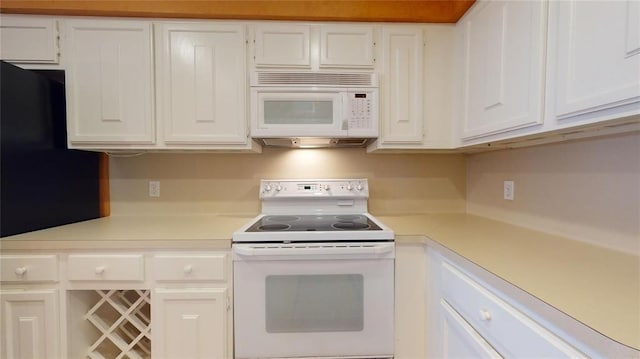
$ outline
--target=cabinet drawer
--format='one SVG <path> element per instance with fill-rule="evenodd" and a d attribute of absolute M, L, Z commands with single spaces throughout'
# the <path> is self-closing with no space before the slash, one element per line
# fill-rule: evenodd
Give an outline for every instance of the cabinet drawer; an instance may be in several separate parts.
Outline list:
<path fill-rule="evenodd" d="M 515 308 L 491 292 L 483 285 L 471 278 L 449 263 L 444 262 L 442 270 L 443 296 L 460 315 L 471 325 L 504 357 L 582 358 L 586 356 Z"/>
<path fill-rule="evenodd" d="M 182 255 L 158 255 L 154 257 L 154 278 L 158 281 L 181 281 L 185 280 L 208 281 L 227 281 L 227 254 Z"/>
<path fill-rule="evenodd" d="M 0 279 L 4 282 L 54 282 L 58 281 L 58 261 L 56 255 L 4 255 L 0 257 Z"/>
<path fill-rule="evenodd" d="M 144 281 L 144 260 L 141 254 L 135 255 L 69 255 L 67 272 L 69 280 L 74 281 L 98 280 L 101 281 Z"/>

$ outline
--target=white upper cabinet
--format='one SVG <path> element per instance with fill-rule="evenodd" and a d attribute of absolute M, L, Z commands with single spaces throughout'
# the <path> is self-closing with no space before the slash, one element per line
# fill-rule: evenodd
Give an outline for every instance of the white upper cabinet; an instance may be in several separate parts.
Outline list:
<path fill-rule="evenodd" d="M 550 115 L 561 125 L 577 120 L 597 121 L 632 115 L 640 113 L 640 1 L 554 1 L 550 3 L 550 20 L 549 65 L 550 71 L 549 98 Z"/>
<path fill-rule="evenodd" d="M 9 62 L 21 64 L 58 64 L 60 52 L 58 38 L 59 34 L 58 29 L 58 21 L 53 18 L 2 14 L 0 18 L 0 59 Z"/>
<path fill-rule="evenodd" d="M 467 140 L 543 123 L 543 101 L 547 3 L 542 1 L 483 1 L 477 3 L 461 20 L 457 25 L 461 42 L 462 62 L 460 70 L 462 83 L 461 138 Z"/>
<path fill-rule="evenodd" d="M 155 140 L 154 126 L 153 75 L 153 57 L 151 23 L 137 20 L 65 20 L 67 73 L 67 115 L 68 137 L 72 147 L 77 144 L 153 144 Z"/>
<path fill-rule="evenodd" d="M 310 55 L 310 26 L 305 25 L 277 24 L 262 24 L 254 26 L 254 65 L 257 67 L 288 67 L 311 68 Z"/>
<path fill-rule="evenodd" d="M 286 68 L 312 70 L 345 68 L 350 69 L 366 69 L 373 70 L 375 65 L 374 42 L 374 27 L 370 25 L 334 24 L 311 25 L 290 23 L 260 23 L 252 26 L 253 34 L 253 64 L 255 68 Z"/>
<path fill-rule="evenodd" d="M 201 145 L 244 144 L 248 143 L 246 109 L 246 51 L 244 26 L 237 24 L 207 23 L 161 23 L 156 25 L 157 45 L 158 50 L 156 60 L 157 74 L 158 120 L 162 122 L 164 143 L 168 146 L 177 145 Z"/>
<path fill-rule="evenodd" d="M 423 80 L 423 31 L 421 27 L 407 27 L 385 26 L 382 31 L 382 69 L 380 75 L 381 98 L 380 102 L 381 110 L 381 129 L 379 141 L 383 144 L 405 143 L 421 144 L 423 140 Z"/>
<path fill-rule="evenodd" d="M 374 64 L 373 27 L 369 26 L 347 25 L 336 25 L 324 25 L 320 27 L 320 67 L 346 67 L 373 68 Z"/>

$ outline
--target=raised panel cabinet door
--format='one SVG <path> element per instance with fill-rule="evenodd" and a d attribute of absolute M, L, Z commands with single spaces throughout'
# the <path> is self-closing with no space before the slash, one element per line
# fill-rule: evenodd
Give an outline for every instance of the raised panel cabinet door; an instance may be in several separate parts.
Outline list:
<path fill-rule="evenodd" d="M 462 49 L 463 57 L 462 79 L 463 97 L 462 122 L 462 139 L 467 140 L 535 125 L 543 123 L 543 102 L 545 70 L 544 49 L 546 38 L 546 19 L 547 3 L 540 1 L 484 1 L 476 4 L 472 11 L 457 25 L 463 39 Z"/>
<path fill-rule="evenodd" d="M 488 342 L 443 299 L 440 301 L 440 319 L 442 324 L 440 334 L 442 342 L 442 358 L 486 358 L 497 359 L 502 357 Z"/>
<path fill-rule="evenodd" d="M 310 27 L 305 25 L 284 25 L 267 24 L 263 25 L 256 25 L 254 28 L 255 33 L 254 44 L 254 63 L 256 67 L 287 67 L 310 68 L 311 64 L 310 59 Z"/>
<path fill-rule="evenodd" d="M 155 142 L 154 125 L 153 95 L 154 91 L 151 23 L 139 21 L 85 20 L 68 20 L 65 27 L 67 39 L 66 53 L 68 62 L 67 75 L 67 109 L 68 135 L 70 143 L 131 144 L 151 144 Z"/>
<path fill-rule="evenodd" d="M 158 49 L 158 93 L 162 96 L 160 116 L 163 120 L 164 131 L 164 143 L 169 144 L 242 144 L 248 141 L 246 110 L 245 31 L 243 25 L 225 24 L 162 24 L 157 27 L 159 40 Z"/>
<path fill-rule="evenodd" d="M 58 35 L 58 25 L 57 20 L 49 17 L 41 17 L 10 15 L 2 14 L 0 17 L 0 59 L 14 63 L 26 63 L 57 64 L 59 60 Z"/>
<path fill-rule="evenodd" d="M 154 358 L 203 358 L 226 358 L 231 355 L 228 351 L 227 310 L 227 290 L 223 288 L 213 289 L 156 289 L 152 301 L 152 316 L 151 320 L 153 324 L 152 341 L 152 351 Z"/>
<path fill-rule="evenodd" d="M 406 143 L 422 143 L 423 139 L 423 76 L 423 32 L 421 27 L 404 27 L 384 26 L 382 32 L 382 44 L 383 62 L 380 85 L 381 127 L 380 139 L 383 144 Z"/>
<path fill-rule="evenodd" d="M 21 292 L 0 291 L 1 317 L 1 346 L 0 357 L 5 358 L 60 358 L 59 337 L 60 330 L 59 323 L 59 310 L 56 290 L 34 290 Z"/>
<path fill-rule="evenodd" d="M 320 27 L 320 67 L 369 68 L 374 68 L 374 51 L 373 30 L 373 26 L 339 25 L 334 24 L 330 25 L 325 25 Z"/>
<path fill-rule="evenodd" d="M 550 26 L 551 36 L 554 40 L 549 51 L 551 69 L 556 71 L 550 80 L 555 92 L 553 115 L 560 120 L 587 113 L 627 105 L 627 113 L 621 113 L 622 116 L 640 113 L 640 3 L 636 0 L 628 1 L 566 1 L 550 2 Z"/>

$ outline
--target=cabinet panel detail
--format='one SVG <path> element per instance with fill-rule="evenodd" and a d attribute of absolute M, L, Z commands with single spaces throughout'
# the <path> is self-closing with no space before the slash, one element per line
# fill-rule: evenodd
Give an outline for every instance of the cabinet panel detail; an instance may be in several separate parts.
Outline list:
<path fill-rule="evenodd" d="M 2 14 L 0 21 L 0 59 L 10 62 L 18 63 L 55 64 L 59 63 L 58 30 L 57 20 L 50 18 L 43 18 L 19 16 L 15 16 Z"/>
<path fill-rule="evenodd" d="M 260 67 L 280 66 L 310 68 L 310 30 L 309 26 L 297 25 L 260 25 L 255 27 L 255 42 L 254 46 L 255 66 Z"/>
<path fill-rule="evenodd" d="M 164 118 L 164 142 L 170 144 L 243 144 L 247 142 L 246 96 L 245 45 L 244 29 L 241 25 L 166 24 L 159 27 L 159 36 L 166 52 L 161 54 L 158 84 L 159 92 L 163 98 L 159 115 Z"/>
<path fill-rule="evenodd" d="M 59 331 L 57 291 L 53 290 L 46 291 L 36 291 L 14 292 L 4 291 L 0 292 L 2 321 L 1 326 L 2 334 L 0 356 L 4 358 L 59 358 Z"/>
<path fill-rule="evenodd" d="M 154 327 L 153 351 L 161 358 L 175 358 L 179 357 L 200 358 L 227 358 L 227 290 L 222 288 L 216 289 L 178 289 L 174 290 L 166 289 L 157 289 L 154 294 L 155 298 L 153 307 Z"/>
<path fill-rule="evenodd" d="M 151 34 L 151 27 L 150 23 L 118 21 L 108 21 L 102 22 L 78 20 L 68 20 L 66 24 L 66 58 L 68 62 L 67 76 L 68 130 L 70 143 L 143 144 L 151 144 L 155 142 L 153 99 L 153 76 Z"/>
<path fill-rule="evenodd" d="M 373 68 L 374 64 L 373 45 L 373 27 L 360 27 L 349 25 L 343 26 L 335 25 L 329 26 L 322 26 L 320 30 L 320 67 L 352 67 Z"/>
<path fill-rule="evenodd" d="M 381 89 L 382 126 L 381 141 L 385 143 L 421 143 L 423 138 L 422 84 L 423 50 L 423 37 L 421 29 L 409 29 L 383 28 L 383 69 Z"/>
<path fill-rule="evenodd" d="M 640 42 L 639 37 L 640 29 L 639 16 L 640 6 L 637 1 L 595 2 L 568 1 L 556 3 L 552 2 L 555 12 L 555 21 L 552 25 L 555 29 L 556 42 L 551 54 L 555 54 L 556 67 L 555 78 L 556 83 L 555 110 L 554 114 L 557 119 L 562 120 L 578 115 L 640 102 Z"/>

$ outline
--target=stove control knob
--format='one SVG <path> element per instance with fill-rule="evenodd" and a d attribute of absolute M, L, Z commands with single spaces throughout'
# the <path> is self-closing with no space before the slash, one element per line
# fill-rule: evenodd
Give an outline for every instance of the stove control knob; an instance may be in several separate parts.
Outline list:
<path fill-rule="evenodd" d="M 275 190 L 279 192 L 280 190 L 281 192 L 282 188 L 280 185 L 277 185 L 275 189 Z"/>
<path fill-rule="evenodd" d="M 266 192 L 270 192 L 272 189 L 271 185 L 267 184 L 266 186 L 265 184 L 264 191 Z"/>
<path fill-rule="evenodd" d="M 327 184 L 328 185 L 324 185 L 324 189 L 325 191 L 329 191 L 330 190 L 330 186 Z"/>
<path fill-rule="evenodd" d="M 353 190 L 353 186 L 350 184 L 348 184 L 346 188 L 348 191 L 352 191 Z"/>
<path fill-rule="evenodd" d="M 362 191 L 364 188 L 362 184 L 360 182 L 356 187 L 356 188 L 358 191 Z"/>

